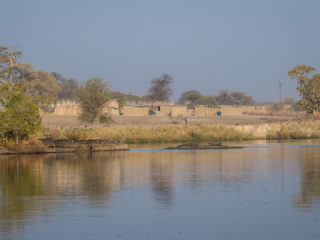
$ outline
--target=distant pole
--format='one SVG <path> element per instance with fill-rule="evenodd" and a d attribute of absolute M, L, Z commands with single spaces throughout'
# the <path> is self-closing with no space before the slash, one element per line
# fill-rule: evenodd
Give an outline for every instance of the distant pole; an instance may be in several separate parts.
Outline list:
<path fill-rule="evenodd" d="M 279 81 L 278 85 L 279 83 L 280 97 L 280 105 L 282 102 L 282 85 Z"/>

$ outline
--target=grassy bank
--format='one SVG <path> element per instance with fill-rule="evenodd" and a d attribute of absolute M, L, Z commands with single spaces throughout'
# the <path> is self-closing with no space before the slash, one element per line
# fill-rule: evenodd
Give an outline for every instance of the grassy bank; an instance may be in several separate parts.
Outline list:
<path fill-rule="evenodd" d="M 243 128 L 221 125 L 183 125 L 185 124 L 175 125 L 145 126 L 137 126 L 133 125 L 123 126 L 117 126 L 90 128 L 47 128 L 42 132 L 41 137 L 48 137 L 56 139 L 82 140 L 93 139 L 97 139 L 106 140 L 111 143 L 122 143 L 133 144 L 156 143 L 187 142 L 193 142 L 230 141 L 252 140 L 263 138 L 269 140 L 309 139 L 320 138 L 320 121 L 304 120 L 306 121 L 295 121 L 263 125 L 263 135 L 257 135 L 255 131 L 249 128 Z M 255 127 L 258 125 L 251 125 Z"/>
<path fill-rule="evenodd" d="M 82 129 L 77 128 L 69 129 L 48 129 L 44 131 L 43 136 L 52 137 L 58 139 L 72 139 L 76 140 L 93 139 L 102 139 L 111 142 L 120 142 L 130 144 L 157 143 L 184 142 L 199 142 L 222 141 L 236 141 L 253 139 L 252 135 L 228 126 L 206 125 L 165 125 L 163 126 L 114 126 L 102 128 Z"/>
<path fill-rule="evenodd" d="M 267 130 L 266 139 L 269 140 L 284 140 L 305 139 L 313 139 L 320 138 L 320 122 L 318 121 L 307 120 L 303 121 L 295 121 L 282 123 L 272 127 L 268 132 Z"/>

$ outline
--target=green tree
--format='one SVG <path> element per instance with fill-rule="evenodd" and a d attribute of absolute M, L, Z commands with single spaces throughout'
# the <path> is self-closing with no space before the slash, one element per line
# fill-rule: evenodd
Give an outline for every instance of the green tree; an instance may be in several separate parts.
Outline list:
<path fill-rule="evenodd" d="M 123 97 L 121 97 L 117 99 L 118 104 L 119 114 L 120 116 L 122 113 L 122 109 L 124 105 L 125 101 L 125 98 Z"/>
<path fill-rule="evenodd" d="M 189 90 L 191 91 L 184 92 L 181 96 L 179 100 L 179 103 L 182 104 L 190 103 L 194 103 L 198 100 L 204 96 L 199 92 L 195 90 Z"/>
<path fill-rule="evenodd" d="M 319 111 L 320 109 L 320 74 L 314 74 L 310 79 L 310 76 L 315 69 L 314 67 L 303 65 L 298 65 L 290 71 L 288 72 L 288 76 L 292 77 L 291 78 L 296 80 L 298 84 L 297 90 L 302 98 L 300 102 L 299 103 L 306 111 L 311 113 L 315 111 Z"/>
<path fill-rule="evenodd" d="M 18 84 L 23 88 L 23 94 L 31 96 L 32 100 L 40 106 L 44 106 L 44 105 L 56 100 L 59 87 L 55 79 L 51 75 L 46 72 L 42 71 L 35 71 L 35 68 L 29 64 L 25 64 L 17 62 L 18 58 L 21 56 L 22 52 L 18 51 L 11 50 L 7 47 L 0 46 L 0 84 L 9 84 L 13 85 Z"/>
<path fill-rule="evenodd" d="M 41 119 L 38 106 L 34 104 L 30 96 L 23 94 L 23 87 L 18 84 L 13 85 L 9 84 L 2 84 L 0 88 L 0 104 L 2 108 L 0 111 L 0 134 L 2 138 L 13 139 L 18 143 L 20 139 L 25 139 L 39 131 L 41 127 Z"/>
<path fill-rule="evenodd" d="M 231 97 L 234 105 L 255 105 L 256 103 L 252 98 L 251 96 L 247 96 L 244 92 L 231 92 Z"/>
<path fill-rule="evenodd" d="M 225 105 L 254 105 L 255 103 L 251 96 L 247 96 L 245 93 L 241 92 L 230 92 L 225 90 L 221 90 L 216 98 L 216 99 L 220 104 Z"/>
<path fill-rule="evenodd" d="M 45 104 L 49 104 L 57 100 L 58 94 L 60 88 L 56 81 L 56 80 L 53 76 L 46 72 L 42 71 L 33 71 L 28 74 L 23 83 L 25 87 L 24 88 L 24 93 L 29 95 L 33 98 L 32 99 L 36 101 L 41 105 Z"/>
<path fill-rule="evenodd" d="M 93 123 L 96 118 L 100 115 L 104 105 L 106 104 L 109 99 L 110 90 L 108 84 L 99 78 L 94 78 L 87 81 L 83 84 L 76 90 L 75 97 L 76 101 L 80 104 L 81 112 L 79 119 L 84 122 Z"/>
<path fill-rule="evenodd" d="M 39 131 L 41 126 L 41 118 L 39 112 L 39 106 L 43 107 L 56 99 L 58 88 L 56 80 L 48 73 L 41 71 L 35 71 L 35 68 L 29 64 L 24 64 L 17 61 L 23 52 L 13 50 L 6 47 L 0 47 L 0 133 L 1 137 L 15 139 L 16 143 L 18 143 L 20 139 L 25 139 Z"/>
<path fill-rule="evenodd" d="M 127 102 L 135 102 L 137 104 L 143 100 L 141 96 L 130 94 L 132 93 L 127 94 L 117 91 L 114 91 L 110 92 L 110 99 L 115 100 L 117 100 L 119 102 L 120 97 L 121 98 L 124 100 L 120 100 L 120 101 Z"/>
<path fill-rule="evenodd" d="M 203 105 L 214 106 L 218 105 L 218 101 L 217 103 L 215 96 L 202 96 L 202 97 L 198 99 L 193 103 L 196 105 Z"/>

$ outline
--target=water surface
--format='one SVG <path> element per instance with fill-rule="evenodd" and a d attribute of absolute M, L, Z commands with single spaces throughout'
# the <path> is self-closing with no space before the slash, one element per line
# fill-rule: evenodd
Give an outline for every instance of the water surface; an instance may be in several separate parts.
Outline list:
<path fill-rule="evenodd" d="M 320 141 L 287 142 L 283 143 L 259 141 L 261 142 L 243 143 L 246 147 L 242 149 L 187 151 L 164 151 L 161 146 L 156 148 L 140 148 L 127 152 L 83 154 L 55 154 L 12 156 L 0 156 L 0 239 L 54 240 L 59 239 L 185 239 L 320 239 Z"/>

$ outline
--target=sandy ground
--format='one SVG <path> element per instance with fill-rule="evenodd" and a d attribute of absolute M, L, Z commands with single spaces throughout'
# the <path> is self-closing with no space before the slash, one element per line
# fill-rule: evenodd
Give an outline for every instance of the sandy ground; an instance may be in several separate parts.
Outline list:
<path fill-rule="evenodd" d="M 187 124 L 197 125 L 198 124 L 211 124 L 215 125 L 219 124 L 232 125 L 236 125 L 259 124 L 275 122 L 293 120 L 297 118 L 284 117 L 266 116 L 260 116 L 244 115 L 242 116 L 226 116 L 216 117 L 218 116 L 210 117 L 187 117 Z M 184 119 L 179 118 L 159 117 L 154 116 L 140 117 L 114 116 L 112 125 L 118 126 L 125 125 L 137 125 L 141 126 L 150 125 L 156 125 L 179 124 L 185 124 Z M 43 123 L 48 126 L 53 127 L 93 127 L 106 126 L 102 124 L 85 124 L 78 121 L 76 116 L 61 116 L 43 115 Z"/>

